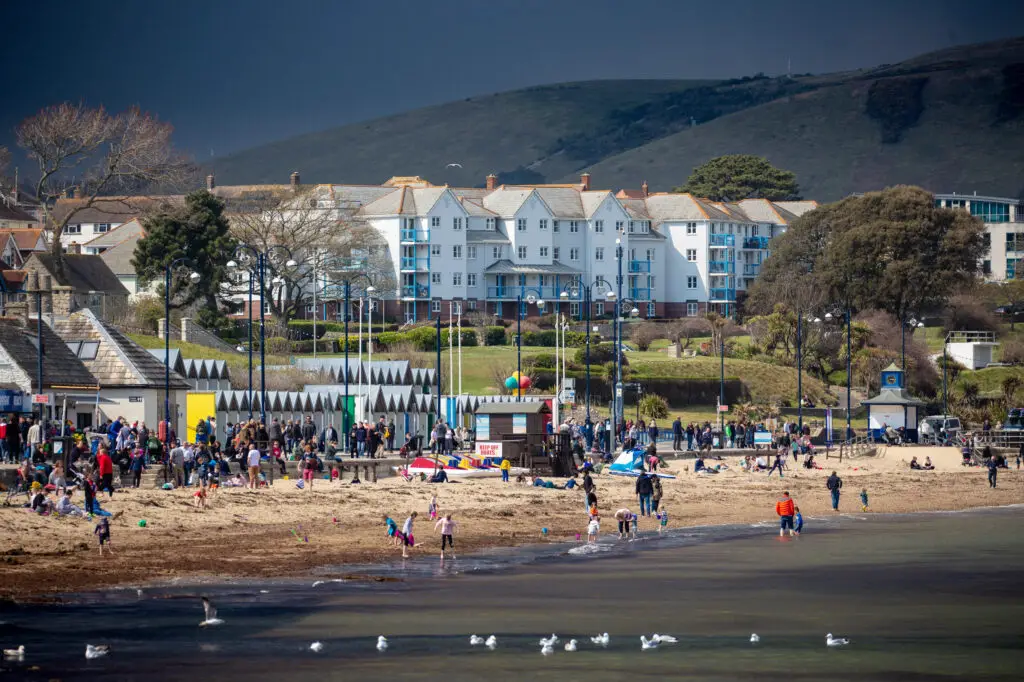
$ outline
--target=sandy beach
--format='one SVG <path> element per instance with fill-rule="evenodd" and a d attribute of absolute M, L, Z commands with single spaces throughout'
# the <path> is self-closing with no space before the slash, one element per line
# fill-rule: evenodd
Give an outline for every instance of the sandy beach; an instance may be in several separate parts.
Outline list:
<path fill-rule="evenodd" d="M 102 503 L 111 512 L 124 512 L 111 524 L 115 555 L 99 557 L 91 521 L 38 516 L 20 508 L 0 508 L 0 567 L 0 598 L 47 599 L 59 593 L 177 579 L 188 581 L 208 577 L 301 577 L 316 569 L 335 566 L 337 577 L 349 574 L 344 565 L 388 561 L 400 557 L 400 551 L 387 543 L 381 516 L 389 513 L 400 525 L 411 510 L 419 512 L 413 556 L 438 556 L 440 538 L 426 514 L 431 495 L 437 493 L 441 513 L 452 513 L 459 524 L 455 538 L 457 552 L 464 553 L 487 547 L 574 541 L 577 533 L 587 533 L 582 490 L 551 490 L 488 479 L 438 485 L 392 478 L 356 485 L 317 481 L 313 490 L 298 490 L 293 481 L 278 480 L 270 490 L 221 489 L 205 512 L 193 510 L 191 491 L 130 490 Z M 819 460 L 823 470 L 790 469 L 784 479 L 740 471 L 735 457 L 725 459 L 731 469 L 713 477 L 690 473 L 692 459 L 670 460 L 665 472 L 679 477 L 663 481 L 662 507 L 670 511 L 670 527 L 775 521 L 774 503 L 783 490 L 790 490 L 811 528 L 815 518 L 833 513 L 824 481 L 834 468 L 845 481 L 839 512 L 860 513 L 859 490 L 868 489 L 871 513 L 897 513 L 962 509 L 1024 503 L 1024 475 L 1014 469 L 1001 471 L 997 490 L 989 488 L 984 468 L 962 468 L 958 450 L 951 448 L 890 448 L 871 458 L 847 461 Z M 603 534 L 614 530 L 613 510 L 626 506 L 637 511 L 632 478 L 596 475 Z M 913 455 L 932 458 L 936 471 L 911 471 L 907 465 Z M 656 530 L 656 520 L 641 519 L 640 532 Z"/>

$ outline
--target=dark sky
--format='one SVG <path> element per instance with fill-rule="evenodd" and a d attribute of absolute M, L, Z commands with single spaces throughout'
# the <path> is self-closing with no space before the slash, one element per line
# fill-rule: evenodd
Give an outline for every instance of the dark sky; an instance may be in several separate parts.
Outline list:
<path fill-rule="evenodd" d="M 711 78 L 784 73 L 790 59 L 793 72 L 828 72 L 892 62 L 951 45 L 998 39 L 1024 33 L 1024 2 L 1009 0 L 631 0 L 367 0 L 359 3 L 340 0 L 51 0 L 45 3 L 5 0 L 0 61 L 7 73 L 0 116 L 0 144 L 12 142 L 14 125 L 43 106 L 65 100 L 80 100 L 118 110 L 135 103 L 176 125 L 176 143 L 202 159 L 276 139 L 464 97 L 550 82 L 615 78 Z"/>

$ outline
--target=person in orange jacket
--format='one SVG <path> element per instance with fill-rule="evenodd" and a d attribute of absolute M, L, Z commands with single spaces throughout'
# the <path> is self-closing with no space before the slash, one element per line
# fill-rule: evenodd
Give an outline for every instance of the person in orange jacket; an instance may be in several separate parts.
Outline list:
<path fill-rule="evenodd" d="M 788 491 L 785 491 L 782 498 L 777 501 L 775 508 L 776 513 L 780 518 L 780 536 L 784 536 L 788 529 L 790 537 L 794 535 L 794 525 L 795 503 Z"/>

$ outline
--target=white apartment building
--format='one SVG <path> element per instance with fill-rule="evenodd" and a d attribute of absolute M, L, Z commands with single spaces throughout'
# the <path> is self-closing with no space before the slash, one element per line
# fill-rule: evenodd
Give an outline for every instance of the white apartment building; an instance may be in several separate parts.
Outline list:
<path fill-rule="evenodd" d="M 967 210 L 973 215 L 982 219 L 985 224 L 985 237 L 989 252 L 983 257 L 982 268 L 986 281 L 1002 281 L 1024 275 L 1024 214 L 1019 200 L 1007 198 L 956 194 L 935 194 L 936 205 L 940 207 Z"/>

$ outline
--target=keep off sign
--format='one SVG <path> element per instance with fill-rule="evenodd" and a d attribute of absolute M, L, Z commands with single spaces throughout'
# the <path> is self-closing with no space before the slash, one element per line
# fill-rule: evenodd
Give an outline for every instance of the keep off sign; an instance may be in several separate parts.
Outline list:
<path fill-rule="evenodd" d="M 729 410 L 729 406 L 727 405 L 719 405 L 718 407 L 718 411 L 721 412 L 728 412 Z"/>
<path fill-rule="evenodd" d="M 50 402 L 49 395 L 45 394 L 33 394 L 32 399 L 32 404 L 49 404 Z"/>

